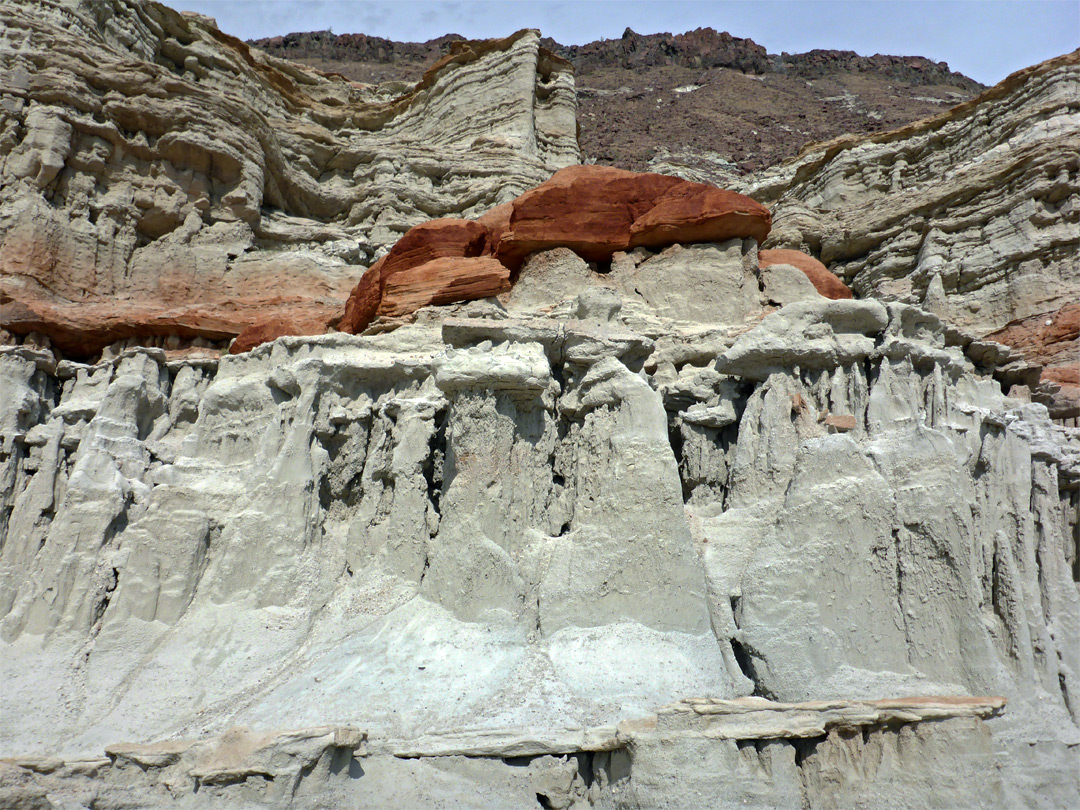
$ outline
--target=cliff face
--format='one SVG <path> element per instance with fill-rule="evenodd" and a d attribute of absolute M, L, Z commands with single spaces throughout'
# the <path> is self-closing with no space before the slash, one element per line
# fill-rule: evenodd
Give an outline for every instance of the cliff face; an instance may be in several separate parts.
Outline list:
<path fill-rule="evenodd" d="M 321 807 L 449 804 L 474 808 L 849 807 L 1066 806 L 1079 802 L 1080 668 L 1080 428 L 1036 400 L 1064 392 L 1009 383 L 1016 351 L 986 339 L 1066 302 L 1073 271 L 1063 259 L 1075 231 L 1073 57 L 1015 76 L 973 105 L 888 137 L 822 146 L 746 188 L 771 206 L 776 225 L 766 244 L 820 255 L 857 296 L 827 301 L 819 263 L 781 249 L 761 259 L 756 238 L 621 249 L 599 264 L 546 241 L 515 269 L 509 292 L 378 321 L 368 333 L 283 337 L 237 355 L 120 343 L 92 362 L 37 333 L 0 345 L 0 797 L 3 807 Z M 341 233 L 392 233 L 399 223 L 479 212 L 566 159 L 558 116 L 572 107 L 568 76 L 530 33 L 460 48 L 409 95 L 380 101 L 346 82 L 293 69 L 157 4 L 95 4 L 70 9 L 45 3 L 8 10 L 12 87 L 0 198 L 6 329 L 30 331 L 20 312 L 40 306 L 78 337 L 80 308 L 161 305 L 162 294 L 131 261 L 195 222 L 176 265 L 191 275 L 228 247 L 198 235 L 248 228 L 251 253 L 339 268 L 336 315 L 362 271 L 330 258 Z M 191 207 L 174 231 L 122 240 L 153 219 L 134 189 L 157 188 L 180 163 L 160 150 L 183 136 L 209 157 L 174 182 Z M 177 299 L 222 318 L 215 290 L 240 269 L 244 249 Z M 101 61 L 85 62 L 57 36 L 59 14 L 94 43 Z M 506 220 L 520 239 L 549 236 L 540 204 Z M 469 98 L 507 125 L 505 141 L 465 148 L 486 125 Z M 252 276 L 283 297 L 310 289 L 270 268 Z M 82 271 L 85 254 L 103 286 L 55 292 Z M 572 232 L 575 195 L 556 193 L 561 229 Z M 1032 311 L 1010 310 L 1000 286 L 1025 290 Z M 153 110 L 190 102 L 185 126 Z M 304 317 L 306 301 L 280 301 L 282 317 Z M 1039 259 L 1035 288 L 1013 269 Z M 48 253 L 85 237 L 101 249 Z M 58 70 L 86 83 L 63 97 Z M 360 172 L 361 154 L 397 172 Z M 1046 326 L 1038 350 L 1069 336 Z M 685 219 L 689 196 L 664 209 Z M 235 153 L 231 180 L 213 173 Z M 101 150 L 101 165 L 80 162 L 90 147 Z"/>
<path fill-rule="evenodd" d="M 665 250 L 616 283 L 567 253 L 539 254 L 503 309 L 481 301 L 375 337 L 288 338 L 214 363 L 169 363 L 160 352 L 133 350 L 112 363 L 86 367 L 23 347 L 5 350 L 3 703 L 5 752 L 65 756 L 101 750 L 108 743 L 222 735 L 233 725 L 274 730 L 342 722 L 365 731 L 374 770 L 401 768 L 400 757 L 442 758 L 479 807 L 500 778 L 471 770 L 470 758 L 624 753 L 599 806 L 648 807 L 658 795 L 680 795 L 700 778 L 669 759 L 674 744 L 688 756 L 735 757 L 745 745 L 789 776 L 755 779 L 745 795 L 829 802 L 814 767 L 842 773 L 839 807 L 902 776 L 869 776 L 907 733 L 939 753 L 903 754 L 903 771 L 927 757 L 938 770 L 964 756 L 964 771 L 928 781 L 934 792 L 955 799 L 984 778 L 1006 805 L 1036 790 L 1075 796 L 1068 753 L 1076 743 L 1077 601 L 1075 495 L 1080 475 L 1076 430 L 1053 426 L 1042 407 L 1008 399 L 945 339 L 936 317 L 906 305 L 807 297 L 765 317 L 753 269 L 754 242 Z M 718 742 L 707 728 L 659 725 L 605 738 L 603 729 L 684 697 L 733 698 L 752 694 L 783 702 L 856 700 L 924 694 L 1004 694 L 1009 710 L 989 725 L 918 729 L 922 714 L 864 721 L 869 735 L 809 755 L 797 740 L 831 733 L 795 730 L 799 707 L 780 707 L 773 733 L 736 726 Z M 326 782 L 371 798 L 382 781 Z M 569 769 L 590 785 L 600 764 L 592 756 Z M 787 744 L 756 750 L 757 733 Z M 667 293 L 690 286 L 699 292 L 692 302 Z M 122 782 L 117 758 L 100 778 Z"/>
<path fill-rule="evenodd" d="M 702 173 L 696 179 L 726 184 L 729 176 L 760 170 L 795 156 L 804 144 L 852 133 L 886 131 L 933 114 L 977 94 L 984 87 L 942 64 L 917 56 L 860 56 L 851 52 L 818 50 L 802 54 L 770 54 L 758 43 L 704 27 L 684 34 L 638 34 L 628 29 L 620 38 L 567 47 L 545 37 L 541 44 L 573 63 L 578 85 L 578 125 L 583 156 L 587 161 L 636 171 L 678 169 Z M 454 37 L 447 36 L 421 43 L 404 43 L 356 34 L 323 32 L 293 33 L 251 43 L 273 54 L 372 84 L 417 80 L 427 65 L 445 53 Z"/>
<path fill-rule="evenodd" d="M 67 354 L 87 358 L 117 340 L 173 337 L 172 349 L 196 339 L 221 342 L 262 321 L 286 316 L 318 333 L 336 316 L 357 272 L 409 227 L 432 216 L 473 214 L 510 199 L 576 159 L 572 73 L 557 58 L 542 54 L 536 33 L 524 32 L 502 41 L 462 47 L 429 70 L 421 83 L 404 94 L 382 98 L 339 78 L 320 75 L 255 51 L 204 22 L 153 3 L 4 4 L 5 46 L 0 55 L 7 80 L 0 154 L 0 270 L 4 275 L 2 325 L 14 333 L 42 332 Z"/>
<path fill-rule="evenodd" d="M 1080 379 L 1077 375 L 1080 317 L 1076 304 L 1080 290 L 1080 139 L 1080 107 L 1080 51 L 1020 71 L 978 98 L 931 119 L 882 135 L 848 138 L 807 148 L 798 159 L 754 178 L 740 189 L 772 207 L 775 224 L 767 247 L 795 247 L 813 252 L 861 296 L 921 304 L 956 327 L 958 342 L 989 338 L 1016 348 L 1012 351 L 987 346 L 983 363 L 1005 384 L 1029 387 L 1057 418 L 1075 419 L 1080 413 Z"/>

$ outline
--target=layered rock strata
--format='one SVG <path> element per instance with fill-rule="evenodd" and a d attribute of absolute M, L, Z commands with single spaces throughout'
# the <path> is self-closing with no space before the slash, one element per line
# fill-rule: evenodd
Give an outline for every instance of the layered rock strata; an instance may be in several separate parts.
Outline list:
<path fill-rule="evenodd" d="M 1080 297 L 1080 131 L 1080 52 L 1075 52 L 1016 73 L 976 99 L 933 118 L 888 133 L 843 139 L 807 148 L 797 160 L 755 177 L 741 190 L 772 207 L 775 223 L 766 247 L 800 248 L 819 258 L 861 297 L 921 304 L 957 328 L 956 341 L 999 340 L 1013 348 L 986 349 L 986 358 L 1006 388 L 1016 385 L 1032 388 L 1057 418 L 1080 417 L 1080 388 L 1074 383 L 1080 355 L 1080 328 L 1074 308 Z M 1038 366 L 1046 364 L 1041 386 Z"/>
<path fill-rule="evenodd" d="M 1076 239 L 1071 146 L 1076 59 L 1057 60 L 1011 79 L 968 108 L 875 141 L 827 145 L 749 189 L 780 211 L 772 248 L 802 248 L 831 266 L 758 250 L 763 233 L 664 229 L 712 211 L 680 197 L 638 233 L 662 233 L 660 242 L 634 242 L 634 230 L 681 181 L 662 178 L 648 210 L 626 212 L 597 265 L 567 229 L 562 180 L 530 194 L 529 218 L 507 203 L 567 161 L 561 124 L 570 77 L 530 34 L 456 48 L 408 95 L 396 98 L 269 60 L 196 19 L 149 3 L 4 6 L 6 60 L 0 215 L 6 324 L 39 333 L 0 351 L 0 804 L 11 807 L 406 806 L 631 808 L 715 806 L 904 807 L 1079 805 L 1080 431 L 1063 421 L 1055 392 L 1035 380 L 1038 358 L 1067 383 L 1071 270 L 1062 260 Z M 363 265 L 393 243 L 369 292 L 387 332 L 276 337 L 317 327 L 334 301 L 358 278 L 333 245 L 364 232 Z M 172 348 L 112 348 L 91 363 L 92 346 L 158 319 L 162 335 L 247 341 L 244 354 L 181 358 Z M 244 320 L 222 304 L 222 289 L 249 280 L 297 297 Z M 317 268 L 299 285 L 274 262 L 307 257 Z M 165 256 L 187 271 L 182 292 L 156 270 Z M 835 271 L 860 299 L 819 289 Z M 206 306 L 203 321 L 159 306 Z M 475 140 L 495 120 L 506 141 Z M 562 229 L 544 236 L 545 210 Z M 522 255 L 499 256 L 504 236 Z M 234 311 L 256 309 L 245 292 Z"/>
<path fill-rule="evenodd" d="M 458 808 L 584 807 L 624 808 L 698 805 L 705 795 L 713 807 L 806 806 L 854 807 L 914 787 L 937 800 L 925 806 L 947 806 L 958 797 L 979 797 L 966 806 L 994 807 L 1003 794 L 983 720 L 1000 714 L 1004 699 L 911 699 L 865 702 L 839 701 L 781 705 L 758 697 L 734 700 L 688 699 L 615 726 L 544 738 L 511 733 L 451 734 L 429 738 L 411 747 L 389 746 L 352 728 L 315 728 L 277 734 L 257 734 L 241 727 L 209 740 L 111 745 L 102 758 L 78 760 L 25 757 L 0 761 L 0 794 L 11 807 L 62 799 L 102 807 L 153 805 L 166 790 L 174 807 L 203 807 L 218 803 L 273 808 L 304 808 L 391 804 L 419 806 L 451 802 Z M 686 778 L 684 756 L 707 757 L 694 781 Z"/>
<path fill-rule="evenodd" d="M 105 364 L 82 365 L 27 346 L 4 348 L 2 608 L 0 717 L 0 752 L 17 757 L 7 778 L 21 790 L 56 779 L 112 784 L 117 766 L 64 764 L 118 743 L 214 737 L 237 725 L 262 733 L 330 724 L 359 727 L 389 755 L 354 767 L 344 754 L 312 755 L 310 773 L 354 774 L 345 790 L 395 790 L 418 799 L 477 795 L 518 807 L 522 789 L 586 807 L 654 807 L 664 795 L 721 807 L 730 795 L 769 807 L 797 796 L 812 806 L 857 806 L 886 785 L 900 806 L 957 805 L 975 783 L 993 785 L 986 806 L 1074 803 L 1080 601 L 1077 595 L 1076 494 L 1080 485 L 1080 434 L 1051 422 L 1042 406 L 1007 398 L 947 336 L 940 318 L 907 304 L 805 298 L 772 311 L 757 281 L 757 242 L 752 239 L 626 253 L 600 274 L 566 248 L 530 258 L 509 297 L 418 311 L 415 322 L 385 334 L 286 338 L 212 363 L 170 362 L 162 352 L 135 349 Z M 845 709 L 847 702 L 924 695 L 1005 695 L 1010 703 L 1001 716 L 905 726 L 903 702 Z M 795 706 L 725 733 L 708 718 L 732 712 L 711 701 L 754 695 L 781 702 L 826 701 L 820 723 Z M 706 697 L 638 732 L 620 756 L 594 732 L 690 697 Z M 239 766 L 250 802 L 271 807 L 285 794 L 263 774 Z M 57 767 L 26 765 L 28 756 L 62 757 Z M 145 787 L 157 778 L 153 770 L 125 772 Z"/>
<path fill-rule="evenodd" d="M 394 96 L 268 56 L 221 32 L 207 18 L 177 13 L 155 2 L 7 2 L 0 11 L 3 102 L 0 124 L 0 327 L 17 334 L 42 333 L 66 354 L 85 360 L 116 340 L 228 340 L 249 327 L 280 334 L 284 320 L 302 332 L 322 332 L 339 311 L 363 267 L 416 223 L 441 215 L 471 216 L 511 199 L 577 159 L 573 76 L 568 64 L 540 48 L 536 32 L 524 31 L 502 40 L 459 45 L 404 93 Z"/>
<path fill-rule="evenodd" d="M 508 203 L 491 210 L 477 221 L 442 219 L 415 226 L 363 275 L 351 294 L 338 326 L 343 332 L 361 333 L 378 317 L 402 316 L 430 303 L 451 303 L 494 296 L 510 289 L 510 271 L 517 272 L 528 255 L 558 247 L 594 262 L 609 262 L 615 254 L 637 248 L 662 248 L 678 243 L 712 242 L 749 238 L 761 243 L 768 234 L 771 218 L 768 209 L 737 193 L 664 175 L 635 173 L 607 167 L 577 166 L 562 169 L 549 180 Z M 835 286 L 844 287 L 817 262 L 804 255 L 800 264 L 832 279 Z"/>

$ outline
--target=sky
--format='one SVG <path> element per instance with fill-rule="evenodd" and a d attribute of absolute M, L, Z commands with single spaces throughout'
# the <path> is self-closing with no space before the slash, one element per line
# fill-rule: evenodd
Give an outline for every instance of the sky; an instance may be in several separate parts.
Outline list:
<path fill-rule="evenodd" d="M 1014 71 L 1080 47 L 1080 0 L 427 0 L 163 0 L 174 8 L 199 12 L 215 17 L 221 30 L 243 39 L 328 29 L 337 34 L 360 33 L 402 41 L 426 41 L 452 32 L 471 38 L 502 37 L 523 27 L 536 28 L 565 46 L 620 37 L 627 26 L 641 34 L 663 32 L 680 33 L 704 26 L 753 40 L 771 53 L 800 53 L 817 48 L 855 51 L 860 54 L 916 55 L 947 62 L 951 68 L 990 86 Z"/>

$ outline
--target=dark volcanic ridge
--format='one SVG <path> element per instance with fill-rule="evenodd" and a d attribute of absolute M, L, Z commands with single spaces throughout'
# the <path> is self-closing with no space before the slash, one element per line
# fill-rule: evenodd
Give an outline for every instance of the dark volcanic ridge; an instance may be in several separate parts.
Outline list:
<path fill-rule="evenodd" d="M 545 37 L 543 45 L 574 64 L 577 79 L 580 137 L 584 161 L 636 170 L 677 168 L 710 179 L 753 171 L 793 158 L 805 144 L 845 135 L 886 131 L 932 115 L 977 95 L 984 86 L 940 63 L 919 56 L 859 55 L 851 51 L 815 50 L 801 54 L 770 54 L 754 41 L 704 27 L 684 34 L 640 35 L 628 28 L 621 38 L 567 47 Z M 323 31 L 291 34 L 251 42 L 267 52 L 364 83 L 414 82 L 461 37 L 453 33 L 421 43 L 404 43 L 361 34 L 335 34 Z"/>

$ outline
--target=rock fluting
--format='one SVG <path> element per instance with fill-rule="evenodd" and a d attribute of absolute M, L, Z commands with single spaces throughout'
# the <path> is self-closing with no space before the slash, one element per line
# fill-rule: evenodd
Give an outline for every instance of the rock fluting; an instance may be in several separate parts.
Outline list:
<path fill-rule="evenodd" d="M 536 32 L 522 32 L 504 40 L 459 45 L 404 93 L 387 98 L 343 79 L 310 71 L 251 49 L 202 19 L 150 2 L 113 3 L 103 18 L 99 1 L 68 4 L 7 2 L 0 13 L 6 36 L 0 59 L 5 78 L 3 131 L 0 137 L 0 271 L 4 278 L 0 326 L 15 334 L 42 333 L 71 357 L 91 357 L 118 340 L 166 345 L 164 339 L 226 341 L 248 328 L 271 335 L 283 320 L 304 331 L 323 332 L 354 284 L 357 272 L 413 225 L 438 215 L 471 216 L 512 198 L 577 160 L 572 74 L 567 64 L 540 48 Z"/>
<path fill-rule="evenodd" d="M 114 346 L 99 358 L 77 347 L 78 323 L 0 344 L 0 807 L 20 808 L 451 806 L 466 808 L 858 807 L 1073 806 L 1080 803 L 1076 753 L 1080 744 L 1080 429 L 1037 400 L 1046 389 L 1010 381 L 1043 363 L 1067 378 L 1070 268 L 1061 262 L 1075 210 L 1068 196 L 1017 226 L 1042 264 L 1032 313 L 1000 302 L 1018 236 L 974 217 L 1001 201 L 972 179 L 992 167 L 1003 200 L 1045 186 L 1070 138 L 1074 62 L 1062 59 L 1013 78 L 973 106 L 880 142 L 827 146 L 750 188 L 761 205 L 686 181 L 573 168 L 542 185 L 560 163 L 536 140 L 506 140 L 468 185 L 369 184 L 403 221 L 377 262 L 341 263 L 335 318 L 354 284 L 376 319 L 366 333 L 284 334 L 317 327 L 322 309 L 283 303 L 236 338 L 248 352 L 189 355 L 161 346 Z M 542 108 L 569 82 L 531 34 L 456 47 L 410 97 L 364 107 L 349 94 L 372 92 L 275 63 L 200 22 L 154 4 L 5 5 L 15 111 L 3 127 L 4 307 L 36 313 L 70 267 L 36 245 L 25 211 L 39 211 L 42 238 L 95 240 L 94 261 L 163 244 L 175 232 L 125 243 L 120 220 L 136 230 L 136 190 L 171 174 L 155 155 L 186 132 L 213 155 L 178 188 L 205 186 L 210 205 L 188 247 L 207 229 L 276 227 L 296 242 L 252 241 L 250 254 L 327 256 L 333 242 L 307 238 L 354 227 L 320 208 L 268 210 L 301 174 L 314 202 L 368 180 L 329 175 L 375 132 L 427 132 L 432 162 L 487 160 L 457 146 L 475 135 L 476 119 L 454 108 L 476 83 L 501 94 L 500 113 L 544 133 Z M 215 178 L 230 147 L 240 155 L 280 156 L 257 184 Z M 924 212 L 950 248 L 933 260 L 908 199 L 918 191 L 942 207 Z M 591 220 L 564 205 L 637 188 L 653 191 Z M 898 144 L 910 150 L 913 184 L 885 194 L 880 173 Z M 161 299 L 127 263 L 108 283 L 142 308 Z M 191 275 L 186 299 L 235 328 L 232 316 Z M 150 112 L 202 93 L 185 130 Z M 954 251 L 974 245 L 977 225 L 988 241 L 985 280 Z M 254 276 L 280 296 L 311 289 L 270 269 Z M 99 289 L 69 290 L 69 306 L 118 306 Z M 965 293 L 988 309 L 978 338 L 963 318 Z M 76 156 L 100 145 L 104 163 L 91 187 Z M 608 181 L 603 194 L 570 193 L 573 178 Z M 134 93 L 170 72 L 174 94 Z M 52 70 L 89 82 L 64 97 Z M 61 17 L 90 44 L 57 40 Z M 860 153 L 871 189 L 851 179 Z M 1059 170 L 1048 196 L 1073 188 Z M 262 193 L 252 222 L 236 213 Z M 924 292 L 912 278 L 937 267 Z M 896 233 L 877 220 L 892 205 Z M 544 174 L 519 189 L 507 178 Z M 235 92 L 256 87 L 247 107 Z"/>
<path fill-rule="evenodd" d="M 222 735 L 230 728 L 304 728 L 347 719 L 370 740 L 358 781 L 333 781 L 355 771 L 348 754 L 312 752 L 309 787 L 281 794 L 285 773 L 238 764 L 234 780 L 204 796 L 250 795 L 263 806 L 304 806 L 308 790 L 348 790 L 377 803 L 392 790 L 464 797 L 462 806 L 517 806 L 519 791 L 567 756 L 567 779 L 612 786 L 609 806 L 652 807 L 665 790 L 692 790 L 669 753 L 716 758 L 709 796 L 734 788 L 719 766 L 752 750 L 761 769 L 792 779 L 739 782 L 747 795 L 852 806 L 917 766 L 927 775 L 902 795 L 958 797 L 984 783 L 1005 807 L 1036 790 L 1068 800 L 1078 787 L 1064 778 L 1077 735 L 1070 695 L 1076 675 L 1075 493 L 1080 482 L 1080 435 L 1050 422 L 1043 407 L 1009 398 L 945 337 L 940 319 L 907 304 L 810 298 L 769 311 L 756 280 L 756 240 L 671 247 L 599 274 L 568 250 L 530 258 L 505 307 L 485 300 L 435 309 L 388 334 L 291 337 L 215 362 L 169 361 L 161 351 L 136 349 L 102 365 L 81 365 L 26 346 L 3 349 L 5 481 L 1 714 L 21 720 L 2 727 L 9 790 L 86 789 L 79 772 L 30 757 L 86 755 L 117 743 Z M 811 758 L 802 714 L 769 715 L 775 747 L 757 751 L 750 728 L 735 726 L 722 746 L 715 732 L 661 730 L 621 747 L 596 731 L 687 697 L 731 699 L 756 692 L 780 701 L 846 701 L 929 694 L 1003 694 L 1010 702 L 1000 717 L 924 727 L 915 711 L 852 738 L 839 732 Z M 424 787 L 433 769 L 449 767 L 455 787 Z M 534 771 L 506 773 L 499 757 L 524 757 Z M 112 765 L 100 769 L 102 789 L 119 775 Z M 875 770 L 900 755 L 904 770 Z M 696 298 L 663 294 L 695 286 Z"/>
<path fill-rule="evenodd" d="M 1074 306 L 1080 295 L 1080 187 L 1078 176 L 1080 116 L 1075 101 L 1080 88 L 1080 52 L 1075 52 L 1016 73 L 978 98 L 931 119 L 889 133 L 840 140 L 810 147 L 795 161 L 763 174 L 739 189 L 772 207 L 775 223 L 766 247 L 799 248 L 819 258 L 860 296 L 925 305 L 957 328 L 956 341 L 997 340 L 1016 348 L 986 352 L 1004 385 L 1029 386 L 1059 419 L 1080 417 L 1080 388 L 1070 384 L 1080 351 L 1080 330 Z M 1048 365 L 1040 387 L 1039 364 Z"/>

